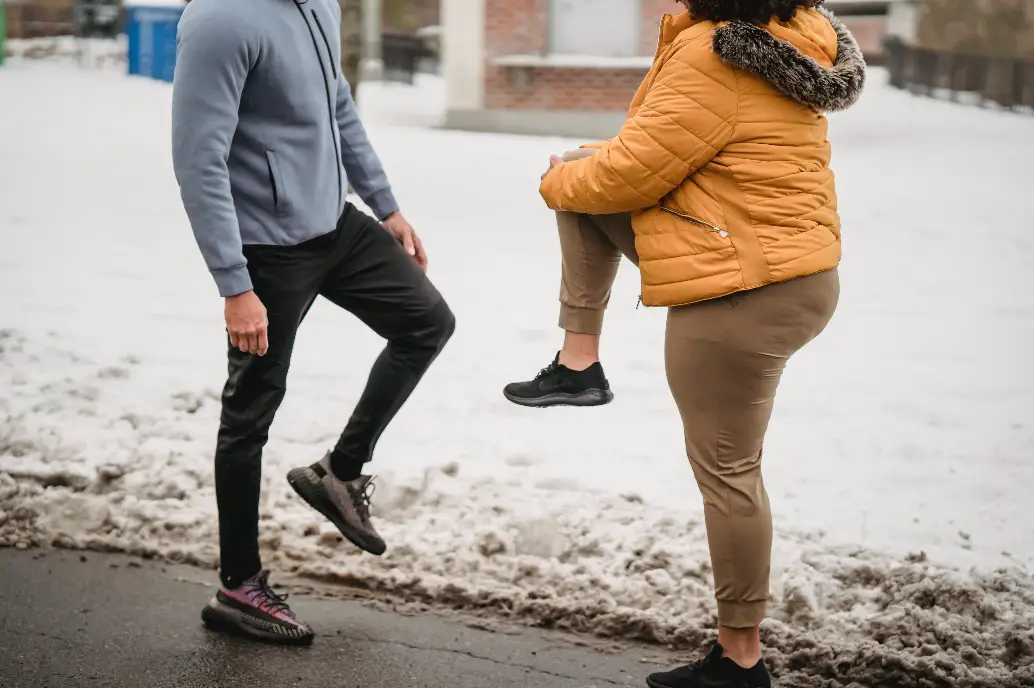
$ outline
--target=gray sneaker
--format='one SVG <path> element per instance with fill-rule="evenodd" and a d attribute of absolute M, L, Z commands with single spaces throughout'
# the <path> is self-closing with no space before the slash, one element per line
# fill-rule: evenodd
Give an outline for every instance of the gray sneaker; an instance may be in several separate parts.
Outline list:
<path fill-rule="evenodd" d="M 375 488 L 372 477 L 365 475 L 349 482 L 336 478 L 331 470 L 329 453 L 319 462 L 308 467 L 294 469 L 289 472 L 287 478 L 290 485 L 306 502 L 333 523 L 346 539 L 358 547 L 375 555 L 382 555 L 386 549 L 385 543 L 373 527 L 370 520 L 370 500 Z"/>

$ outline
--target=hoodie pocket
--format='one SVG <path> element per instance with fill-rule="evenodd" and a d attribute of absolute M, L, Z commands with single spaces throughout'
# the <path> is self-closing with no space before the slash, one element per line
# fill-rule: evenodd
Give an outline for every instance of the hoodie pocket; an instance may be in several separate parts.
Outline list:
<path fill-rule="evenodd" d="M 276 215 L 283 215 L 285 210 L 285 205 L 283 197 L 283 192 L 284 188 L 281 173 L 275 155 L 273 151 L 267 150 L 266 153 L 267 167 L 272 195 L 274 211 Z"/>

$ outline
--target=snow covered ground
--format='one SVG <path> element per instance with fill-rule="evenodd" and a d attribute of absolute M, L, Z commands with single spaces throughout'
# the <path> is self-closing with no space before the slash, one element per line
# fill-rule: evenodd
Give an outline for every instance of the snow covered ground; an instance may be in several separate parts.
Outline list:
<path fill-rule="evenodd" d="M 6 56 L 17 62 L 31 61 L 36 62 L 45 61 L 52 65 L 56 63 L 72 64 L 88 68 L 114 68 L 123 67 L 127 60 L 127 40 L 124 34 L 116 40 L 62 36 L 39 38 L 7 40 L 4 45 Z"/>
<path fill-rule="evenodd" d="M 764 628 L 773 661 L 789 686 L 1034 686 L 1034 405 L 1034 206 L 1029 202 L 1034 119 L 911 98 L 883 87 L 878 76 L 860 106 L 831 120 L 845 241 L 842 306 L 829 330 L 790 364 L 766 448 L 766 475 L 778 528 L 771 619 Z M 548 156 L 580 142 L 435 130 L 442 108 L 441 83 L 425 79 L 417 88 L 372 85 L 360 93 L 366 120 L 406 212 L 429 248 L 432 276 L 458 316 L 459 332 L 381 442 L 374 467 L 381 475 L 375 506 L 390 548 L 383 559 L 359 555 L 288 490 L 285 470 L 314 460 L 335 440 L 381 344 L 353 318 L 321 302 L 311 312 L 298 341 L 289 388 L 266 451 L 262 533 L 268 565 L 441 604 L 604 635 L 650 639 L 695 648 L 713 628 L 713 603 L 699 497 L 685 457 L 678 418 L 661 367 L 664 311 L 637 308 L 637 274 L 623 268 L 607 320 L 603 354 L 617 401 L 604 409 L 534 412 L 509 405 L 499 393 L 503 383 L 533 374 L 555 354 L 559 255 L 554 225 L 535 190 Z M 170 168 L 168 85 L 117 74 L 14 59 L 0 77 L 0 544 L 56 543 L 166 556 L 212 567 L 217 557 L 211 462 L 224 369 L 221 304 L 192 240 Z"/>

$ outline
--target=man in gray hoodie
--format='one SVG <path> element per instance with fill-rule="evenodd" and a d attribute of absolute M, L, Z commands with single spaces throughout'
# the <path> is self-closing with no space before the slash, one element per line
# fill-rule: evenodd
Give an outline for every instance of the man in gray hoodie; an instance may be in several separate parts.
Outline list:
<path fill-rule="evenodd" d="M 379 437 L 455 330 L 452 312 L 426 276 L 426 256 L 420 241 L 400 212 L 386 176 L 361 123 L 347 82 L 340 75 L 340 11 L 336 0 L 192 0 L 180 21 L 173 97 L 172 130 L 174 168 L 192 230 L 225 305 L 229 364 L 215 458 L 215 483 L 219 515 L 222 587 L 201 614 L 210 627 L 240 632 L 263 639 L 295 643 L 311 643 L 313 632 L 270 587 L 259 558 L 258 519 L 262 451 L 275 413 L 284 396 L 289 363 L 297 328 L 318 295 L 351 312 L 388 341 L 370 373 L 369 381 L 338 443 L 319 463 L 290 471 L 287 479 L 301 497 L 336 525 L 349 541 L 376 555 L 386 547 L 369 520 L 370 477 L 361 472 Z M 372 218 L 345 201 L 349 184 L 378 217 Z"/>

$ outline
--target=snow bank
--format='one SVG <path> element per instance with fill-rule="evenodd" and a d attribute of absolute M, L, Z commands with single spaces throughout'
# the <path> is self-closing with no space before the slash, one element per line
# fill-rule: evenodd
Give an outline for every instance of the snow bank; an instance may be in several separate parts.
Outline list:
<path fill-rule="evenodd" d="M 77 64 L 84 66 L 111 68 L 125 66 L 127 58 L 127 44 L 125 35 L 120 35 L 119 39 L 91 39 L 68 36 L 8 40 L 5 45 L 5 53 L 17 64 L 25 61 L 54 63 Z"/>
<path fill-rule="evenodd" d="M 318 458 L 319 446 L 278 446 L 266 453 L 261 530 L 265 563 L 277 569 L 448 607 L 503 616 L 534 625 L 658 642 L 681 648 L 699 648 L 715 630 L 711 573 L 703 521 L 646 501 L 640 495 L 587 492 L 569 483 L 541 480 L 518 459 L 509 480 L 467 477 L 459 463 L 449 462 L 408 477 L 381 475 L 375 505 L 381 531 L 391 546 L 383 558 L 360 554 L 290 491 L 283 476 L 293 464 Z M 31 341 L 10 330 L 0 335 L 0 402 L 0 545 L 26 546 L 44 544 L 127 552 L 215 567 L 217 528 L 210 461 L 219 406 L 216 389 L 186 389 L 173 378 L 155 377 L 140 360 L 89 361 L 63 349 L 57 342 Z M 1034 682 L 1034 580 L 1019 569 L 973 575 L 927 563 L 921 552 L 902 562 L 869 550 L 831 546 L 815 535 L 782 529 L 777 535 L 774 595 L 764 635 L 774 669 L 792 686 L 1022 686 Z"/>

